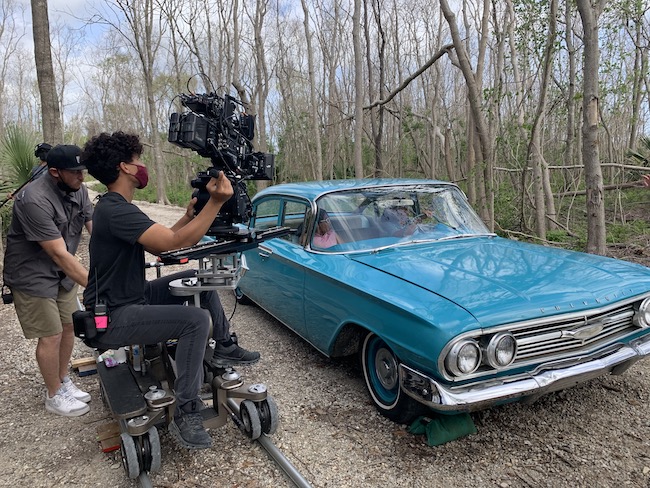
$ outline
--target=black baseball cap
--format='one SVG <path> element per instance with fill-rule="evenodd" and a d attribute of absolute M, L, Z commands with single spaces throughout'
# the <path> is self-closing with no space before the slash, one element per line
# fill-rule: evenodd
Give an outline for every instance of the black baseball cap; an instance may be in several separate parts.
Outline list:
<path fill-rule="evenodd" d="M 50 151 L 52 147 L 50 144 L 43 142 L 44 143 L 40 143 L 35 146 L 34 155 L 40 159 L 42 160 L 46 160 L 47 155 L 49 151 Z"/>
<path fill-rule="evenodd" d="M 47 164 L 49 168 L 54 168 L 66 170 L 81 170 L 86 169 L 85 165 L 80 163 L 81 148 L 75 145 L 57 145 L 50 150 L 47 156 Z"/>

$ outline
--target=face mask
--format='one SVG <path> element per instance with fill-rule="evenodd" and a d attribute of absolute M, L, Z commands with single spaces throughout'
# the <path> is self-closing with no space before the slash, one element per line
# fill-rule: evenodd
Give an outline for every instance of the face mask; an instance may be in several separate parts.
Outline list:
<path fill-rule="evenodd" d="M 134 175 L 136 179 L 137 179 L 139 184 L 137 187 L 138 189 L 142 189 L 146 187 L 148 183 L 148 171 L 146 166 L 137 165 L 137 171 L 135 175 Z"/>
<path fill-rule="evenodd" d="M 58 188 L 62 191 L 66 193 L 70 193 L 78 191 L 80 188 L 75 189 L 71 187 L 63 181 L 61 173 L 60 172 L 56 178 L 56 183 Z"/>
<path fill-rule="evenodd" d="M 58 181 L 57 183 L 57 187 L 64 192 L 69 193 L 78 191 L 81 188 L 75 189 L 73 188 L 68 185 L 62 181 Z"/>

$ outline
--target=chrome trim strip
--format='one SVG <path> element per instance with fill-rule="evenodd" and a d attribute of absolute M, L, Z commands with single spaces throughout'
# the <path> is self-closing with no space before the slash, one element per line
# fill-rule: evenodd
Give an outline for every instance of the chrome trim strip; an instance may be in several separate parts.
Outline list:
<path fill-rule="evenodd" d="M 591 379 L 607 374 L 620 374 L 635 362 L 650 354 L 650 334 L 621 347 L 609 355 L 564 368 L 543 371 L 530 376 L 512 380 L 508 378 L 487 380 L 483 383 L 449 387 L 407 366 L 400 364 L 400 384 L 405 393 L 436 411 L 445 412 L 471 412 L 511 400 L 520 400 L 526 397 L 536 396 L 567 388 Z M 431 392 L 437 392 L 441 403 L 434 403 L 424 399 L 408 389 L 405 380 L 414 376 L 427 381 Z"/>

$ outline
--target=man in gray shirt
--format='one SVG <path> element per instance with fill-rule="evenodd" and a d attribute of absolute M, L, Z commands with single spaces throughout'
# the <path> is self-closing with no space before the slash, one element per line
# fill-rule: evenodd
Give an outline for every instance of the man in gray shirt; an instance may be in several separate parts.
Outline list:
<path fill-rule="evenodd" d="M 17 192 L 14 196 L 12 219 L 8 232 L 4 264 L 4 284 L 11 288 L 18 318 L 26 339 L 37 339 L 36 359 L 46 387 L 45 404 L 46 410 L 64 416 L 79 416 L 89 411 L 90 395 L 78 389 L 68 377 L 68 365 L 74 344 L 72 313 L 79 308 L 77 296 L 78 285 L 87 286 L 88 272 L 75 256 L 84 226 L 90 233 L 93 208 L 83 181 L 85 167 L 79 163 L 80 148 L 73 145 L 57 145 L 47 155 L 47 169 L 45 174 Z"/>

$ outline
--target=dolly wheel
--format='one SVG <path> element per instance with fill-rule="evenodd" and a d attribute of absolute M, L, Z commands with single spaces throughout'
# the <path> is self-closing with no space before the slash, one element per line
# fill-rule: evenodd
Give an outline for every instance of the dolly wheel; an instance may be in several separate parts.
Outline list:
<path fill-rule="evenodd" d="M 150 473 L 153 474 L 157 473 L 160 469 L 161 463 L 161 449 L 159 435 L 157 428 L 153 425 L 143 437 L 145 441 L 144 445 L 147 448 L 144 450 L 145 466 L 145 470 Z"/>
<path fill-rule="evenodd" d="M 134 440 L 132 436 L 126 433 L 121 433 L 121 451 L 122 463 L 127 475 L 129 479 L 134 479 L 138 477 L 141 471 L 141 468 Z"/>
<path fill-rule="evenodd" d="M 258 411 L 253 401 L 248 400 L 241 401 L 239 415 L 245 432 L 253 441 L 260 437 L 261 433 L 261 420 Z"/>
<path fill-rule="evenodd" d="M 264 434 L 271 435 L 275 433 L 277 429 L 279 421 L 279 417 L 277 405 L 271 396 L 267 396 L 267 398 L 261 402 L 258 403 L 259 414 L 261 419 L 262 431 Z"/>

